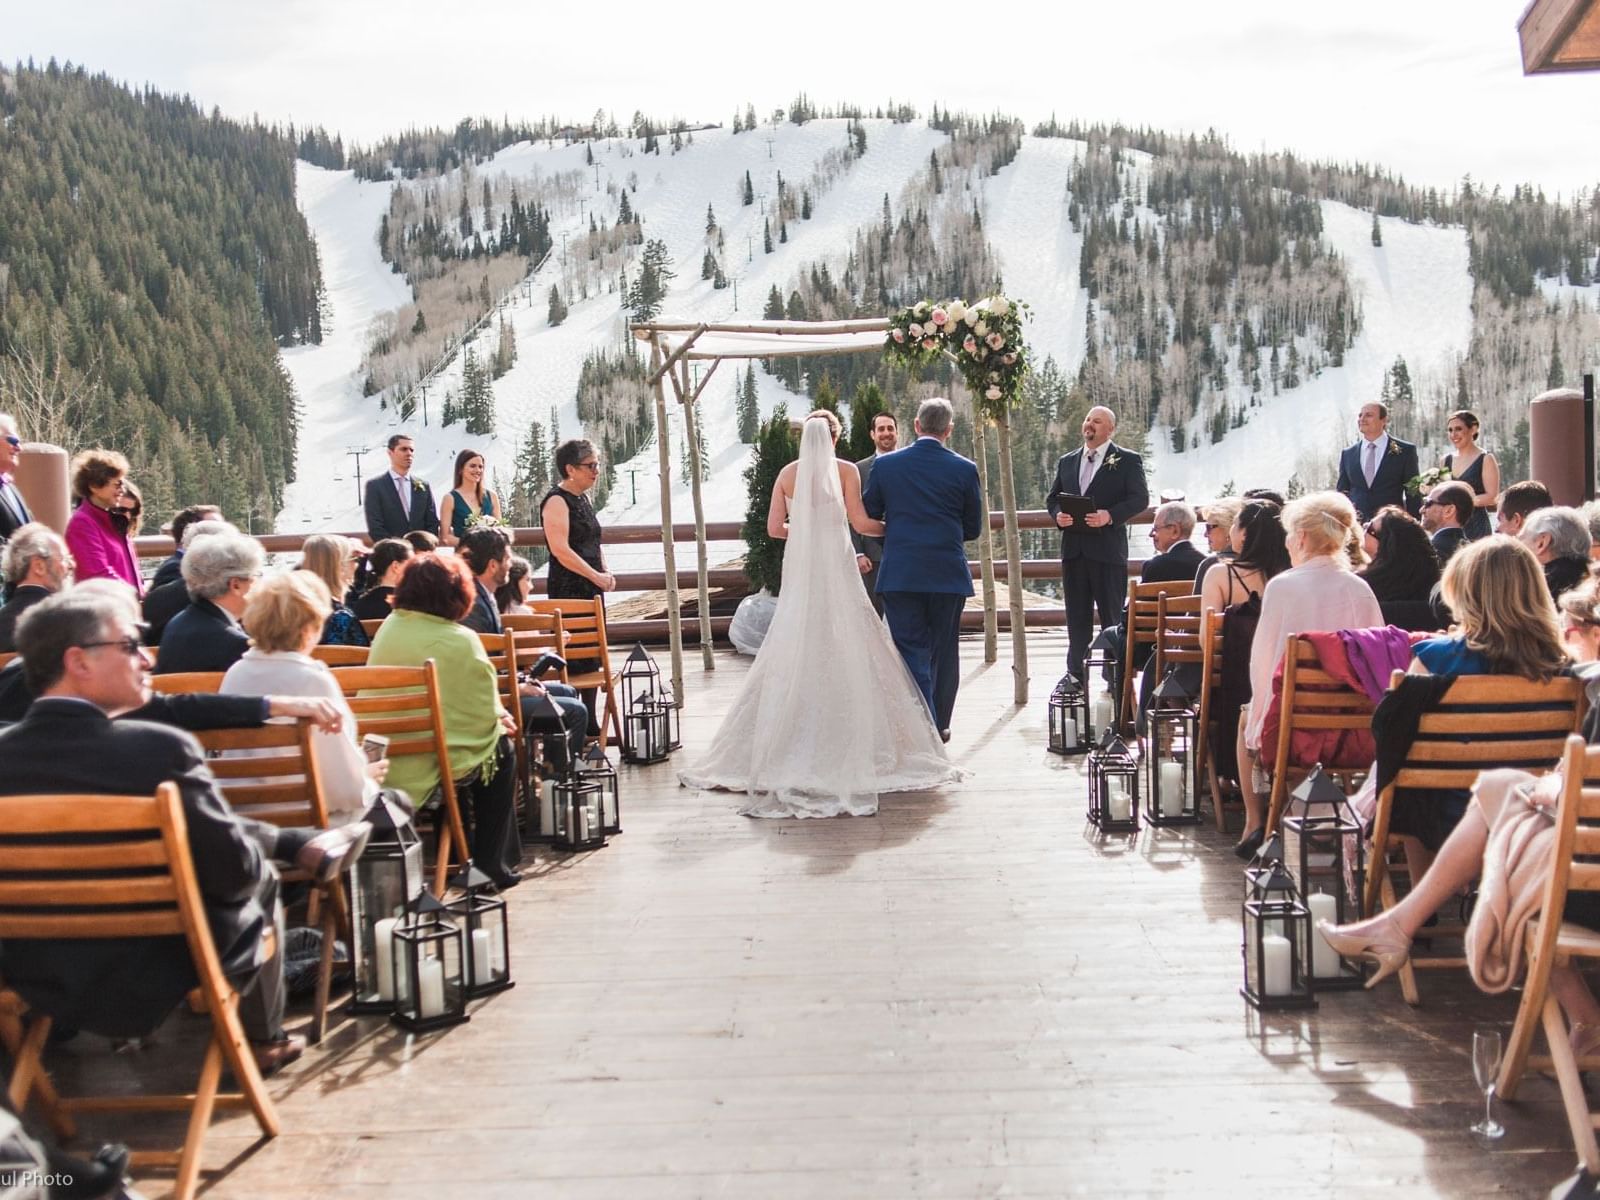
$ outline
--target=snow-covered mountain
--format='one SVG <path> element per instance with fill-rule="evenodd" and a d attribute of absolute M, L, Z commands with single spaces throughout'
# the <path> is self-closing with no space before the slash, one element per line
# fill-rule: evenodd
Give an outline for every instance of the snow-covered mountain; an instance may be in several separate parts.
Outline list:
<path fill-rule="evenodd" d="M 569 299 L 570 315 L 558 328 L 547 325 L 545 298 L 559 275 L 563 233 L 573 242 L 588 231 L 588 205 L 615 212 L 607 190 L 638 182 L 630 203 L 645 219 L 646 237 L 664 239 L 678 268 L 663 315 L 700 320 L 756 318 L 772 285 L 786 290 L 800 266 L 831 258 L 836 275 L 857 229 L 881 222 L 885 194 L 893 206 L 947 136 L 923 124 L 866 120 L 868 148 L 815 202 L 812 220 L 789 222 L 787 242 L 762 253 L 763 205 L 741 206 L 737 189 L 748 170 L 758 194 L 774 195 L 777 171 L 793 184 L 847 141 L 846 121 L 822 120 L 735 135 L 723 130 L 700 131 L 676 154 L 644 155 L 627 138 L 604 141 L 569 146 L 521 143 L 472 168 L 477 176 L 521 178 L 582 170 L 588 198 L 550 207 L 551 230 L 557 249 L 527 289 L 518 289 L 503 308 L 517 335 L 517 364 L 494 384 L 499 435 L 484 440 L 438 424 L 438 398 L 459 374 L 459 363 L 434 387 L 430 427 L 408 423 L 419 449 L 417 468 L 444 492 L 455 452 L 469 444 L 482 451 L 503 482 L 510 483 L 519 437 L 555 408 L 562 437 L 578 434 L 574 392 L 585 352 L 621 342 L 624 324 L 616 292 Z M 1324 236 L 1344 257 L 1363 309 L 1362 329 L 1344 363 L 1251 410 L 1248 422 L 1199 452 L 1172 453 L 1170 430 L 1153 430 L 1149 457 L 1153 490 L 1178 490 L 1202 500 L 1226 485 L 1282 484 L 1310 456 L 1326 463 L 1353 434 L 1355 410 L 1379 393 L 1384 371 L 1403 353 L 1416 379 L 1467 349 L 1472 323 L 1465 231 L 1383 219 L 1381 247 L 1371 244 L 1372 214 L 1324 201 Z M 362 396 L 358 368 L 366 333 L 375 317 L 410 300 L 408 288 L 380 257 L 376 235 L 391 187 L 300 163 L 298 197 L 319 246 L 330 312 L 324 343 L 283 352 L 302 404 L 299 471 L 277 523 L 283 533 L 362 527 L 351 449 L 365 448 L 364 476 L 384 468 L 383 441 L 400 427 L 395 413 Z M 1082 240 L 1068 220 L 1068 177 L 1082 142 L 1026 136 L 1014 161 L 976 184 L 985 234 L 998 253 L 1007 293 L 1032 305 L 1031 344 L 1071 374 L 1083 355 L 1088 298 L 1078 283 Z M 730 364 L 716 375 L 701 400 L 713 476 L 704 489 L 708 520 L 738 520 L 744 514 L 747 449 L 736 437 L 734 390 L 740 373 Z M 615 524 L 659 521 L 657 452 L 652 445 L 620 469 L 603 520 Z M 738 286 L 719 291 L 698 277 L 709 203 L 726 236 L 725 269 Z M 621 570 L 659 564 L 658 547 L 616 547 L 609 556 Z M 761 411 L 786 401 L 793 411 L 806 404 L 758 369 Z M 675 517 L 689 520 L 688 488 L 678 478 L 680 429 L 671 430 Z M 738 553 L 738 546 L 718 546 L 713 560 Z"/>

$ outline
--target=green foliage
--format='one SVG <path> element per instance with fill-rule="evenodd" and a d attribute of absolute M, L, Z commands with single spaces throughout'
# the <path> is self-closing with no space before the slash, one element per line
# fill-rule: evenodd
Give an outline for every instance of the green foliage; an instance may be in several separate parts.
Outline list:
<path fill-rule="evenodd" d="M 754 363 L 750 362 L 736 388 L 736 413 L 738 437 L 742 443 L 749 444 L 754 442 L 759 430 L 759 396 L 755 375 Z"/>
<path fill-rule="evenodd" d="M 786 406 L 780 404 L 759 430 L 750 464 L 744 472 L 748 499 L 742 535 L 747 547 L 745 569 L 753 587 L 777 595 L 781 586 L 785 541 L 771 537 L 767 530 L 767 516 L 771 495 L 778 476 L 784 466 L 798 458 L 798 441 L 791 430 Z"/>
<path fill-rule="evenodd" d="M 547 322 L 550 327 L 558 326 L 563 323 L 568 314 L 568 306 L 562 299 L 558 285 L 552 284 L 548 300 Z"/>
<path fill-rule="evenodd" d="M 498 325 L 498 335 L 495 353 L 492 362 L 491 377 L 497 379 L 507 373 L 516 361 L 516 341 L 512 325 L 502 316 Z"/>
<path fill-rule="evenodd" d="M 992 418 L 998 418 L 1020 403 L 1031 357 L 1022 335 L 1022 323 L 1028 313 L 1026 305 L 994 294 L 969 306 L 958 298 L 936 303 L 922 300 L 893 316 L 884 349 L 889 361 L 908 367 L 925 367 L 939 361 L 946 353 L 954 356 L 975 405 Z"/>
<path fill-rule="evenodd" d="M 641 256 L 639 273 L 626 292 L 624 303 L 631 321 L 638 323 L 653 320 L 660 312 L 663 301 L 675 273 L 672 269 L 672 261 L 665 243 L 659 239 L 652 239 L 647 243 Z"/>
<path fill-rule="evenodd" d="M 479 436 L 492 435 L 495 429 L 495 414 L 492 383 L 487 369 L 479 363 L 475 351 L 469 348 L 465 355 L 458 415 L 464 420 L 466 433 Z"/>
<path fill-rule="evenodd" d="M 882 391 L 875 381 L 868 380 L 859 385 L 851 399 L 848 441 L 840 446 L 840 455 L 852 461 L 858 461 L 872 455 L 876 450 L 871 435 L 873 417 L 887 410 Z"/>

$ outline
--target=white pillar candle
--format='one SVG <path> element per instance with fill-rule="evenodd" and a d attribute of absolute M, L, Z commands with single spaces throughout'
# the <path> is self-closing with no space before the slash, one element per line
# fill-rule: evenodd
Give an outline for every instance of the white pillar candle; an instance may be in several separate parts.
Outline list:
<path fill-rule="evenodd" d="M 1074 748 L 1078 743 L 1078 729 L 1076 720 L 1072 718 L 1065 718 L 1064 723 L 1063 745 L 1067 748 Z"/>
<path fill-rule="evenodd" d="M 554 834 L 556 830 L 555 823 L 555 785 L 553 780 L 548 779 L 541 782 L 540 789 L 540 833 L 547 836 Z"/>
<path fill-rule="evenodd" d="M 487 929 L 480 928 L 471 932 L 471 976 L 473 984 L 482 984 L 488 982 L 493 976 L 493 954 L 491 936 Z"/>
<path fill-rule="evenodd" d="M 1109 694 L 1101 694 L 1095 701 L 1093 725 L 1096 729 L 1102 731 L 1111 725 L 1113 718 L 1113 708 L 1112 699 Z"/>
<path fill-rule="evenodd" d="M 1107 807 L 1109 818 L 1114 821 L 1127 821 L 1131 814 L 1131 794 L 1127 788 L 1112 784 L 1109 791 Z"/>
<path fill-rule="evenodd" d="M 1159 766 L 1159 810 L 1162 816 L 1172 817 L 1181 815 L 1184 809 L 1183 776 L 1181 764 L 1174 762 L 1161 762 Z"/>
<path fill-rule="evenodd" d="M 445 1010 L 443 965 L 437 958 L 423 958 L 418 965 L 418 1011 L 421 1018 L 441 1016 Z"/>
<path fill-rule="evenodd" d="M 1311 939 L 1312 955 L 1312 973 L 1315 978 L 1323 979 L 1337 977 L 1340 972 L 1340 957 L 1316 927 L 1318 920 L 1325 919 L 1331 924 L 1337 921 L 1337 902 L 1335 896 L 1319 892 L 1307 897 L 1307 906 L 1310 912 L 1313 931 Z"/>
<path fill-rule="evenodd" d="M 618 825 L 617 802 L 616 797 L 610 786 L 606 786 L 602 793 L 602 803 L 603 823 L 608 828 L 614 828 Z"/>
<path fill-rule="evenodd" d="M 395 980 L 393 962 L 393 951 L 394 931 L 399 922 L 393 918 L 378 920 L 374 926 L 374 955 L 376 960 L 379 995 L 380 1000 L 391 1001 L 395 998 Z"/>
<path fill-rule="evenodd" d="M 1264 969 L 1263 993 L 1267 996 L 1286 996 L 1290 994 L 1292 985 L 1292 951 L 1289 939 L 1275 935 L 1267 935 L 1262 938 Z"/>
<path fill-rule="evenodd" d="M 505 938 L 504 928 L 497 919 L 490 927 L 491 942 L 490 957 L 491 970 L 497 974 L 505 972 L 507 965 Z"/>
<path fill-rule="evenodd" d="M 587 814 L 588 836 L 595 837 L 599 836 L 603 828 L 601 805 L 601 801 L 597 798 L 587 806 Z"/>
<path fill-rule="evenodd" d="M 589 809 L 584 805 L 571 810 L 570 815 L 572 827 L 569 834 L 569 841 L 575 843 L 587 841 L 590 835 L 588 825 Z"/>

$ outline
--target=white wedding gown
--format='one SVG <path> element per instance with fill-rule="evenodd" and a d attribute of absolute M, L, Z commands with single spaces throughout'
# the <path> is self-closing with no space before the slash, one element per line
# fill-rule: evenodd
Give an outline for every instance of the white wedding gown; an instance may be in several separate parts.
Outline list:
<path fill-rule="evenodd" d="M 787 540 L 782 586 L 773 620 L 740 695 L 703 758 L 679 774 L 684 786 L 746 792 L 750 798 L 740 812 L 751 817 L 824 817 L 875 814 L 880 793 L 927 789 L 962 777 L 951 764 L 921 694 L 867 596 L 855 561 L 829 425 L 819 418 L 805 421 Z"/>

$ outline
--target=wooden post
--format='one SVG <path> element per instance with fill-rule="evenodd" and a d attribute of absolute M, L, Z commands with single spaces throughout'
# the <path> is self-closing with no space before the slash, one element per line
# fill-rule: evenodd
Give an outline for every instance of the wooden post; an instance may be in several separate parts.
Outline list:
<path fill-rule="evenodd" d="M 708 552 L 701 482 L 702 462 L 694 404 L 701 388 L 690 391 L 687 362 L 681 362 L 677 373 L 672 376 L 684 418 L 685 435 L 689 453 L 691 493 L 696 534 L 697 568 L 697 590 L 699 610 L 699 626 L 703 668 L 708 671 L 714 670 L 713 639 L 709 599 L 708 568 Z"/>
<path fill-rule="evenodd" d="M 662 380 L 661 363 L 663 357 L 659 337 L 651 339 L 651 368 L 654 380 L 660 486 L 663 557 L 666 588 L 672 686 L 675 700 L 680 707 L 684 705 L 682 630 L 675 553 L 672 530 L 671 489 L 671 468 L 667 434 L 668 430 L 665 390 Z"/>
<path fill-rule="evenodd" d="M 998 436 L 998 454 L 1003 503 L 1005 544 L 1008 567 L 1008 588 L 1013 651 L 1014 703 L 1021 705 L 1028 702 L 1029 685 L 1020 539 L 1013 472 L 1008 413 L 997 420 Z"/>
<path fill-rule="evenodd" d="M 973 405 L 973 437 L 983 503 L 983 522 L 978 541 L 981 587 L 984 609 L 984 662 L 989 663 L 997 662 L 997 608 L 993 561 L 992 535 L 989 526 L 990 489 L 987 456 L 987 419 L 979 408 Z"/>

